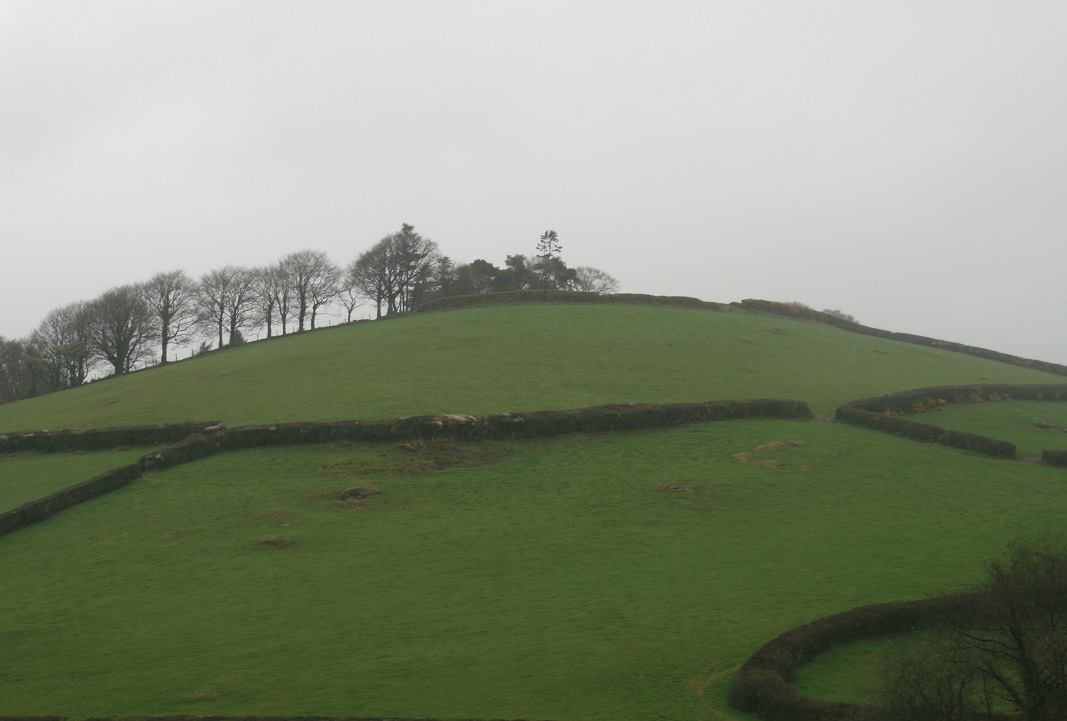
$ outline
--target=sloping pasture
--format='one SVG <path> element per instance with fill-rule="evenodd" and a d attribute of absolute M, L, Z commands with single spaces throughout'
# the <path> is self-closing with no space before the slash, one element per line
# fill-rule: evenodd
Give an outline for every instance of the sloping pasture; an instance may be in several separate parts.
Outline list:
<path fill-rule="evenodd" d="M 228 453 L 162 472 L 0 540 L 0 640 L 0 714 L 131 715 L 135 714 L 393 716 L 451 718 L 648 719 L 740 719 L 724 705 L 730 674 L 756 647 L 786 628 L 864 603 L 916 597 L 973 581 L 1006 541 L 1041 526 L 1067 523 L 1067 488 L 1060 468 L 977 457 L 840 424 L 767 420 L 698 424 L 666 430 L 507 443 L 355 444 L 272 448 Z M 365 492 L 338 500 L 351 487 Z"/>
<path fill-rule="evenodd" d="M 909 388 L 968 383 L 1060 383 L 1064 377 L 947 351 L 851 333 L 824 324 L 735 310 L 717 311 L 642 305 L 575 305 L 544 303 L 419 314 L 378 322 L 360 323 L 250 344 L 58 393 L 0 406 L 0 431 L 140 425 L 217 418 L 232 426 L 254 423 L 383 418 L 442 413 L 486 414 L 513 411 L 551 410 L 630 402 L 668 403 L 743 398 L 794 398 L 807 401 L 819 416 L 850 400 Z"/>
<path fill-rule="evenodd" d="M 51 453 L 32 452 L 0 454 L 0 512 L 14 508 L 22 504 L 88 479 L 97 474 L 132 462 L 149 451 L 148 447 L 111 451 Z"/>

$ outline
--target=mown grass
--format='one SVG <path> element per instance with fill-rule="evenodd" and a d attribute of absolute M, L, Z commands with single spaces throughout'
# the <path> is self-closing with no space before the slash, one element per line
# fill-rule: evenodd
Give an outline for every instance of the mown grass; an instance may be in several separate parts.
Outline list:
<path fill-rule="evenodd" d="M 0 512 L 12 509 L 32 500 L 40 498 L 106 471 L 132 462 L 151 451 L 148 447 L 88 453 L 82 452 L 58 453 L 20 453 L 0 454 Z"/>
<path fill-rule="evenodd" d="M 1040 456 L 1042 450 L 1067 449 L 1067 403 L 1040 401 L 994 401 L 969 404 L 952 404 L 909 417 L 914 420 L 993 437 L 1015 443 L 1019 456 Z"/>
<path fill-rule="evenodd" d="M 923 386 L 994 382 L 1017 383 L 1063 382 L 1062 377 L 930 348 L 852 334 L 821 324 L 741 312 L 719 312 L 648 306 L 538 304 L 419 314 L 381 322 L 361 323 L 246 345 L 52 395 L 0 406 L 0 429 L 77 428 L 218 419 L 233 425 L 301 420 L 371 419 L 435 413 L 488 413 L 572 408 L 619 402 L 676 402 L 744 398 L 793 398 L 808 401 L 818 415 L 827 415 L 847 400 Z"/>
<path fill-rule="evenodd" d="M 811 422 L 741 421 L 648 432 L 450 447 L 338 445 L 266 449 L 228 454 L 169 470 L 0 540 L 0 714 L 250 714 L 586 720 L 747 718 L 725 708 L 725 692 L 731 673 L 756 647 L 789 627 L 860 604 L 916 597 L 975 581 L 1008 539 L 1067 521 L 1067 490 L 1062 469 L 982 458 L 844 425 Z M 333 499 L 351 485 L 377 490 L 357 507 Z"/>

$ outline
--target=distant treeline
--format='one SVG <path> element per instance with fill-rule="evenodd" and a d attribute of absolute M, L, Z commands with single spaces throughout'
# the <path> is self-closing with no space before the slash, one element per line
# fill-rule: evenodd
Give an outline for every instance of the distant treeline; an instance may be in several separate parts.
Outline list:
<path fill-rule="evenodd" d="M 76 302 L 51 310 L 29 337 L 14 340 L 0 336 L 0 403 L 78 386 L 99 375 L 119 375 L 143 367 L 174 360 L 174 348 L 199 344 L 197 352 L 244 343 L 246 334 L 261 333 L 267 338 L 314 328 L 323 313 L 339 311 L 348 323 L 359 305 L 373 304 L 376 317 L 413 310 L 418 304 L 451 296 L 527 290 L 574 291 L 597 294 L 617 292 L 619 282 L 603 270 L 587 266 L 571 268 L 564 261 L 558 235 L 553 229 L 543 233 L 533 255 L 507 255 L 503 269 L 483 259 L 459 265 L 443 254 L 437 244 L 406 224 L 342 267 L 334 264 L 323 251 L 303 250 L 289 254 L 271 266 L 256 268 L 228 265 L 208 272 L 196 281 L 181 270 L 157 273 L 150 280 L 109 289 L 93 300 Z"/>

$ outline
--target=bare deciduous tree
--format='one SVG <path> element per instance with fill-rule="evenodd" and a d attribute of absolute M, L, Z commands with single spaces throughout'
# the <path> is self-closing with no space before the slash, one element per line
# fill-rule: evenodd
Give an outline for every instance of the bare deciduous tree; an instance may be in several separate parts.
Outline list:
<path fill-rule="evenodd" d="M 160 338 L 160 364 L 168 363 L 168 351 L 172 344 L 179 344 L 192 338 L 197 325 L 197 284 L 181 270 L 158 273 L 144 284 L 145 297 L 155 314 L 158 323 Z"/>
<path fill-rule="evenodd" d="M 852 323 L 859 323 L 853 315 L 852 315 L 836 309 L 825 309 L 821 312 L 838 319 Z"/>
<path fill-rule="evenodd" d="M 346 311 L 346 322 L 351 322 L 353 313 L 355 308 L 367 300 L 366 295 L 362 291 L 355 283 L 355 279 L 352 272 L 352 268 L 355 262 L 352 262 L 339 277 L 338 284 L 338 293 L 337 297 L 338 301 Z"/>
<path fill-rule="evenodd" d="M 386 300 L 389 280 L 387 253 L 384 240 L 370 249 L 360 254 L 346 269 L 346 283 L 376 305 L 376 317 L 380 319 L 382 315 L 382 307 Z"/>
<path fill-rule="evenodd" d="M 603 294 L 617 293 L 620 287 L 618 280 L 604 271 L 590 266 L 580 266 L 575 269 L 575 277 L 573 283 L 575 290 Z"/>
<path fill-rule="evenodd" d="M 57 390 L 81 385 L 93 369 L 96 359 L 93 353 L 95 324 L 93 309 L 90 303 L 80 301 L 54 309 L 47 314 L 31 337 L 33 349 L 44 375 L 46 390 Z"/>
<path fill-rule="evenodd" d="M 31 361 L 32 353 L 29 347 L 30 343 L 27 339 L 6 339 L 0 336 L 0 403 L 18 400 L 35 394 L 36 390 L 34 374 Z"/>
<path fill-rule="evenodd" d="M 238 268 L 229 286 L 226 312 L 231 346 L 241 337 L 240 330 L 247 327 L 251 322 L 256 305 L 256 298 L 255 294 L 256 280 L 254 272 L 245 268 Z"/>
<path fill-rule="evenodd" d="M 342 273 L 341 269 L 327 259 L 320 266 L 309 287 L 310 325 L 311 329 L 316 329 L 316 320 L 319 310 L 334 301 L 339 296 Z"/>
<path fill-rule="evenodd" d="M 311 317 L 311 327 L 314 328 L 314 317 L 319 307 L 333 299 L 337 280 L 340 272 L 323 251 L 303 250 L 291 254 L 282 259 L 280 266 L 284 271 L 296 305 L 298 332 L 303 332 L 310 311 Z"/>
<path fill-rule="evenodd" d="M 91 303 L 93 323 L 93 349 L 97 356 L 111 365 L 116 375 L 127 373 L 152 357 L 152 347 L 158 328 L 155 314 L 145 299 L 143 286 L 130 284 L 108 290 Z"/>
<path fill-rule="evenodd" d="M 346 281 L 377 305 L 377 318 L 381 317 L 383 303 L 390 314 L 411 310 L 416 301 L 418 284 L 428 277 L 439 256 L 437 244 L 417 233 L 412 225 L 404 223 L 399 231 L 383 238 L 374 246 L 360 255 L 346 270 Z"/>
<path fill-rule="evenodd" d="M 221 268 L 210 271 L 202 276 L 198 288 L 199 322 L 204 326 L 217 332 L 219 348 L 224 346 L 224 331 L 228 330 L 231 339 L 235 332 L 247 324 L 252 311 L 255 307 L 255 277 L 251 270 L 236 266 L 228 265 Z"/>
<path fill-rule="evenodd" d="M 999 708 L 1016 709 L 1024 721 L 1061 721 L 1067 718 L 1067 548 L 1062 540 L 1047 533 L 1034 541 L 1009 543 L 1007 557 L 988 565 L 986 581 L 964 597 L 968 602 L 953 605 L 953 611 L 935 620 L 930 642 L 890 665 L 882 695 L 883 705 L 900 721 L 926 721 L 930 719 L 973 719 Z"/>
<path fill-rule="evenodd" d="M 256 325 L 265 325 L 267 338 L 273 337 L 273 321 L 275 312 L 279 307 L 279 300 L 286 293 L 282 287 L 284 283 L 284 276 L 279 267 L 276 265 L 263 268 L 259 268 L 252 271 L 254 278 L 254 287 L 253 291 L 255 307 L 255 314 L 254 321 Z"/>

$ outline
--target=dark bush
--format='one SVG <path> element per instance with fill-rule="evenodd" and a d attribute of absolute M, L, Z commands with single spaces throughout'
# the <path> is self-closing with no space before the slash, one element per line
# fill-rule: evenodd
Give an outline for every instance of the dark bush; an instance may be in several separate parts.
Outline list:
<path fill-rule="evenodd" d="M 548 302 L 571 303 L 627 304 L 658 305 L 719 311 L 729 307 L 722 304 L 681 296 L 657 296 L 642 294 L 601 294 L 576 291 L 554 290 L 529 290 L 488 293 L 438 298 L 419 305 L 416 312 L 432 311 L 492 305 Z"/>
<path fill-rule="evenodd" d="M 1067 450 L 1044 450 L 1042 453 L 1042 461 L 1047 464 L 1058 466 L 1067 466 Z"/>
<path fill-rule="evenodd" d="M 863 639 L 910 631 L 921 626 L 926 618 L 938 616 L 971 602 L 971 596 L 957 595 L 929 599 L 878 604 L 856 608 L 846 612 L 822 618 L 787 631 L 766 644 L 749 657 L 734 676 L 728 694 L 728 703 L 735 709 L 756 713 L 766 721 L 840 721 L 876 718 L 872 709 L 859 705 L 827 701 L 798 695 L 791 686 L 796 669 L 830 647 Z"/>
<path fill-rule="evenodd" d="M 1009 442 L 977 434 L 946 429 L 940 442 L 944 445 L 957 448 L 992 457 L 1011 459 L 1016 457 L 1016 446 Z"/>

